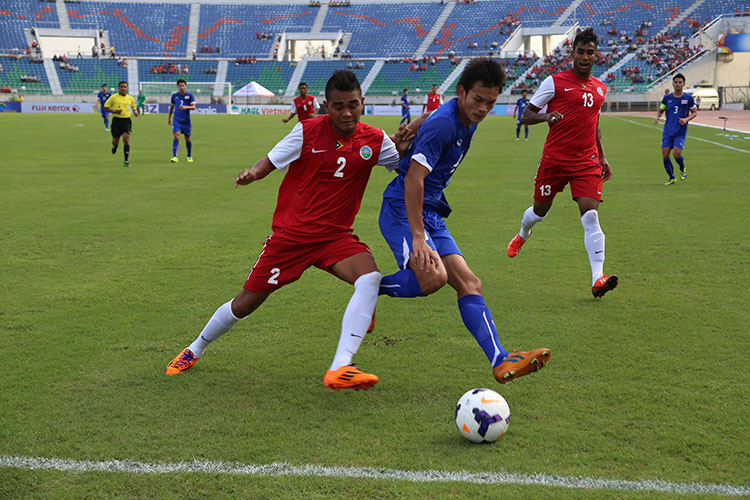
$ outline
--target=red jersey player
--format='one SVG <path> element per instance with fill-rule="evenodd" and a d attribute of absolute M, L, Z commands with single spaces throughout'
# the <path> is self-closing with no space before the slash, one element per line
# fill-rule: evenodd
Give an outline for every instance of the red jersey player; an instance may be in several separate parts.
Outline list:
<path fill-rule="evenodd" d="M 287 171 L 279 189 L 277 205 L 273 218 L 272 230 L 242 289 L 234 299 L 219 307 L 194 342 L 169 363 L 165 374 L 174 375 L 189 369 L 203 353 L 205 347 L 259 307 L 272 292 L 297 280 L 307 268 L 314 266 L 327 271 L 342 280 L 354 285 L 354 291 L 344 314 L 340 339 L 334 359 L 324 378 L 324 384 L 330 389 L 367 389 L 378 382 L 377 376 L 363 372 L 350 363 L 371 323 L 378 295 L 381 276 L 368 247 L 353 234 L 352 226 L 373 167 L 378 164 L 394 169 L 407 146 L 408 133 L 401 130 L 391 138 L 382 131 L 359 121 L 363 105 L 360 86 L 353 72 L 341 69 L 333 73 L 327 84 L 324 105 L 329 114 L 302 121 L 262 159 L 238 174 L 235 186 L 246 185 L 265 177 L 274 170 Z"/>
<path fill-rule="evenodd" d="M 438 108 L 443 102 L 442 95 L 437 92 L 438 88 L 434 83 L 432 86 L 431 92 L 426 95 L 422 110 L 422 113 L 426 112 L 430 113 Z"/>
<path fill-rule="evenodd" d="M 543 219 L 551 207 L 555 195 L 563 190 L 566 184 L 570 184 L 571 194 L 579 207 L 584 233 L 584 243 L 589 256 L 592 273 L 592 293 L 597 299 L 618 286 L 618 279 L 616 275 L 607 276 L 603 273 L 605 237 L 599 225 L 598 208 L 601 198 L 603 183 L 611 177 L 611 169 L 605 157 L 598 120 L 601 107 L 605 99 L 606 85 L 591 75 L 591 70 L 596 59 L 598 39 L 592 28 L 588 28 L 577 34 L 573 42 L 572 69 L 549 76 L 542 83 L 522 115 L 522 123 L 530 125 L 547 121 L 549 125 L 549 131 L 535 179 L 534 204 L 523 213 L 521 230 L 508 245 L 507 253 L 509 257 L 515 257 L 531 234 L 532 227 Z M 548 112 L 544 114 L 538 113 L 546 103 Z"/>
<path fill-rule="evenodd" d="M 298 87 L 299 92 L 299 96 L 294 98 L 290 115 L 282 120 L 285 123 L 292 119 L 296 114 L 300 122 L 307 119 L 314 117 L 320 107 L 315 97 L 307 94 L 308 88 L 306 82 L 301 82 Z"/>

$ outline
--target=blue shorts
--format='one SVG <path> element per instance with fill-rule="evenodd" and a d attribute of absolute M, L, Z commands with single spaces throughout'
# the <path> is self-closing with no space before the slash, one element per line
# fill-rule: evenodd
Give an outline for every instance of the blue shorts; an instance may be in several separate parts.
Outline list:
<path fill-rule="evenodd" d="M 191 124 L 189 123 L 185 124 L 176 122 L 173 122 L 173 133 L 177 133 L 178 132 L 183 134 L 187 137 L 191 137 Z"/>
<path fill-rule="evenodd" d="M 411 115 L 409 110 L 403 111 L 402 109 L 402 119 L 411 119 Z"/>
<path fill-rule="evenodd" d="M 663 135 L 662 142 L 662 148 L 673 148 L 684 149 L 686 139 L 686 135 L 681 134 L 671 136 L 667 135 Z"/>
<path fill-rule="evenodd" d="M 400 269 L 406 269 L 412 248 L 412 233 L 406 215 L 406 211 L 403 202 L 384 197 L 379 218 L 379 224 L 382 234 L 392 251 Z M 450 232 L 446 227 L 445 220 L 433 211 L 425 210 L 423 216 L 428 245 L 439 253 L 440 257 L 451 254 L 462 254 Z"/>
<path fill-rule="evenodd" d="M 106 119 L 107 118 L 108 118 L 110 113 L 104 110 L 102 106 L 101 112 L 101 116 Z"/>

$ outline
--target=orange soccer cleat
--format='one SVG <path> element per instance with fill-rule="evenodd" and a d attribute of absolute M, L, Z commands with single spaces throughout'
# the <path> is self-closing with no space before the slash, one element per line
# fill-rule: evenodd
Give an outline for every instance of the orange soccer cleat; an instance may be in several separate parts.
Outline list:
<path fill-rule="evenodd" d="M 358 369 L 353 363 L 349 365 L 345 365 L 335 370 L 328 370 L 324 377 L 323 384 L 331 390 L 347 389 L 365 390 L 375 385 L 380 380 L 376 375 L 365 373 Z"/>
<path fill-rule="evenodd" d="M 522 247 L 526 240 L 524 240 L 518 233 L 511 241 L 508 245 L 507 249 L 507 253 L 508 257 L 512 258 L 516 256 L 520 253 Z"/>
<path fill-rule="evenodd" d="M 607 275 L 603 275 L 598 278 L 592 288 L 592 293 L 595 298 L 600 298 L 606 293 L 614 289 L 618 286 L 618 277 L 615 275 L 605 276 Z"/>
<path fill-rule="evenodd" d="M 502 384 L 507 383 L 517 378 L 542 369 L 548 363 L 551 354 L 549 349 L 543 348 L 527 352 L 518 352 L 515 350 L 507 356 L 501 364 L 494 368 L 494 375 L 496 380 Z"/>
<path fill-rule="evenodd" d="M 166 370 L 166 375 L 171 376 L 184 372 L 194 365 L 198 358 L 194 356 L 193 352 L 189 349 L 186 348 L 169 363 Z"/>

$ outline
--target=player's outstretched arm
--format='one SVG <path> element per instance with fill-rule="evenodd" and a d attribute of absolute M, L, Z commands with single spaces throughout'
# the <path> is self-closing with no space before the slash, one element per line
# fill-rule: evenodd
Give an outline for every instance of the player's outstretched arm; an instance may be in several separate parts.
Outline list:
<path fill-rule="evenodd" d="M 297 113 L 291 113 L 287 118 L 283 118 L 282 121 L 284 123 L 286 123 L 292 119 L 296 114 Z"/>
<path fill-rule="evenodd" d="M 603 179 L 604 183 L 612 177 L 612 171 L 610 166 L 606 158 L 605 153 L 603 148 L 601 132 L 597 122 L 596 135 L 596 143 L 598 152 L 599 160 L 598 159 L 601 169 Z"/>
<path fill-rule="evenodd" d="M 557 111 L 553 111 L 549 113 L 539 113 L 540 109 L 536 106 L 529 103 L 521 115 L 521 123 L 525 125 L 531 125 L 539 123 L 546 122 L 553 125 L 563 119 L 563 115 Z"/>
<path fill-rule="evenodd" d="M 400 157 L 402 158 L 412 141 L 416 136 L 417 131 L 419 127 L 430 115 L 429 113 L 423 113 L 408 125 L 402 123 L 399 127 L 399 130 L 394 134 L 389 137 L 395 144 Z"/>
<path fill-rule="evenodd" d="M 656 124 L 658 123 L 660 119 L 662 114 L 665 112 L 666 106 L 662 103 L 659 108 L 656 116 L 653 123 Z"/>
<path fill-rule="evenodd" d="M 235 187 L 242 185 L 246 185 L 266 177 L 271 172 L 276 169 L 268 157 L 264 157 L 256 162 L 251 169 L 243 169 L 236 178 L 235 183 Z"/>

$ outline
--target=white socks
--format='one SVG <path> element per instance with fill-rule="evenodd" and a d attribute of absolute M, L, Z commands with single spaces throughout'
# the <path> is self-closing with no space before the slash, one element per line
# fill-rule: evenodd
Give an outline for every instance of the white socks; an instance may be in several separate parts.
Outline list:
<path fill-rule="evenodd" d="M 541 217 L 534 213 L 533 206 L 527 209 L 524 213 L 522 219 L 522 223 L 521 230 L 518 232 L 522 239 L 526 240 L 530 237 L 532 228 L 535 224 L 542 221 L 545 217 Z"/>
<path fill-rule="evenodd" d="M 354 283 L 355 290 L 350 300 L 343 316 L 340 340 L 330 370 L 336 370 L 342 366 L 350 364 L 354 355 L 359 348 L 371 322 L 377 301 L 382 274 L 376 271 L 360 276 Z"/>
<path fill-rule="evenodd" d="M 245 318 L 238 318 L 232 313 L 231 306 L 232 301 L 229 301 L 218 308 L 206 325 L 203 330 L 193 343 L 188 347 L 193 353 L 196 358 L 200 357 L 209 343 L 215 340 L 228 331 L 240 320 Z"/>
<path fill-rule="evenodd" d="M 605 258 L 605 236 L 600 227 L 598 217 L 598 212 L 592 209 L 583 214 L 581 220 L 584 230 L 584 239 L 585 247 L 588 253 L 592 272 L 592 286 L 603 273 L 603 266 Z"/>

